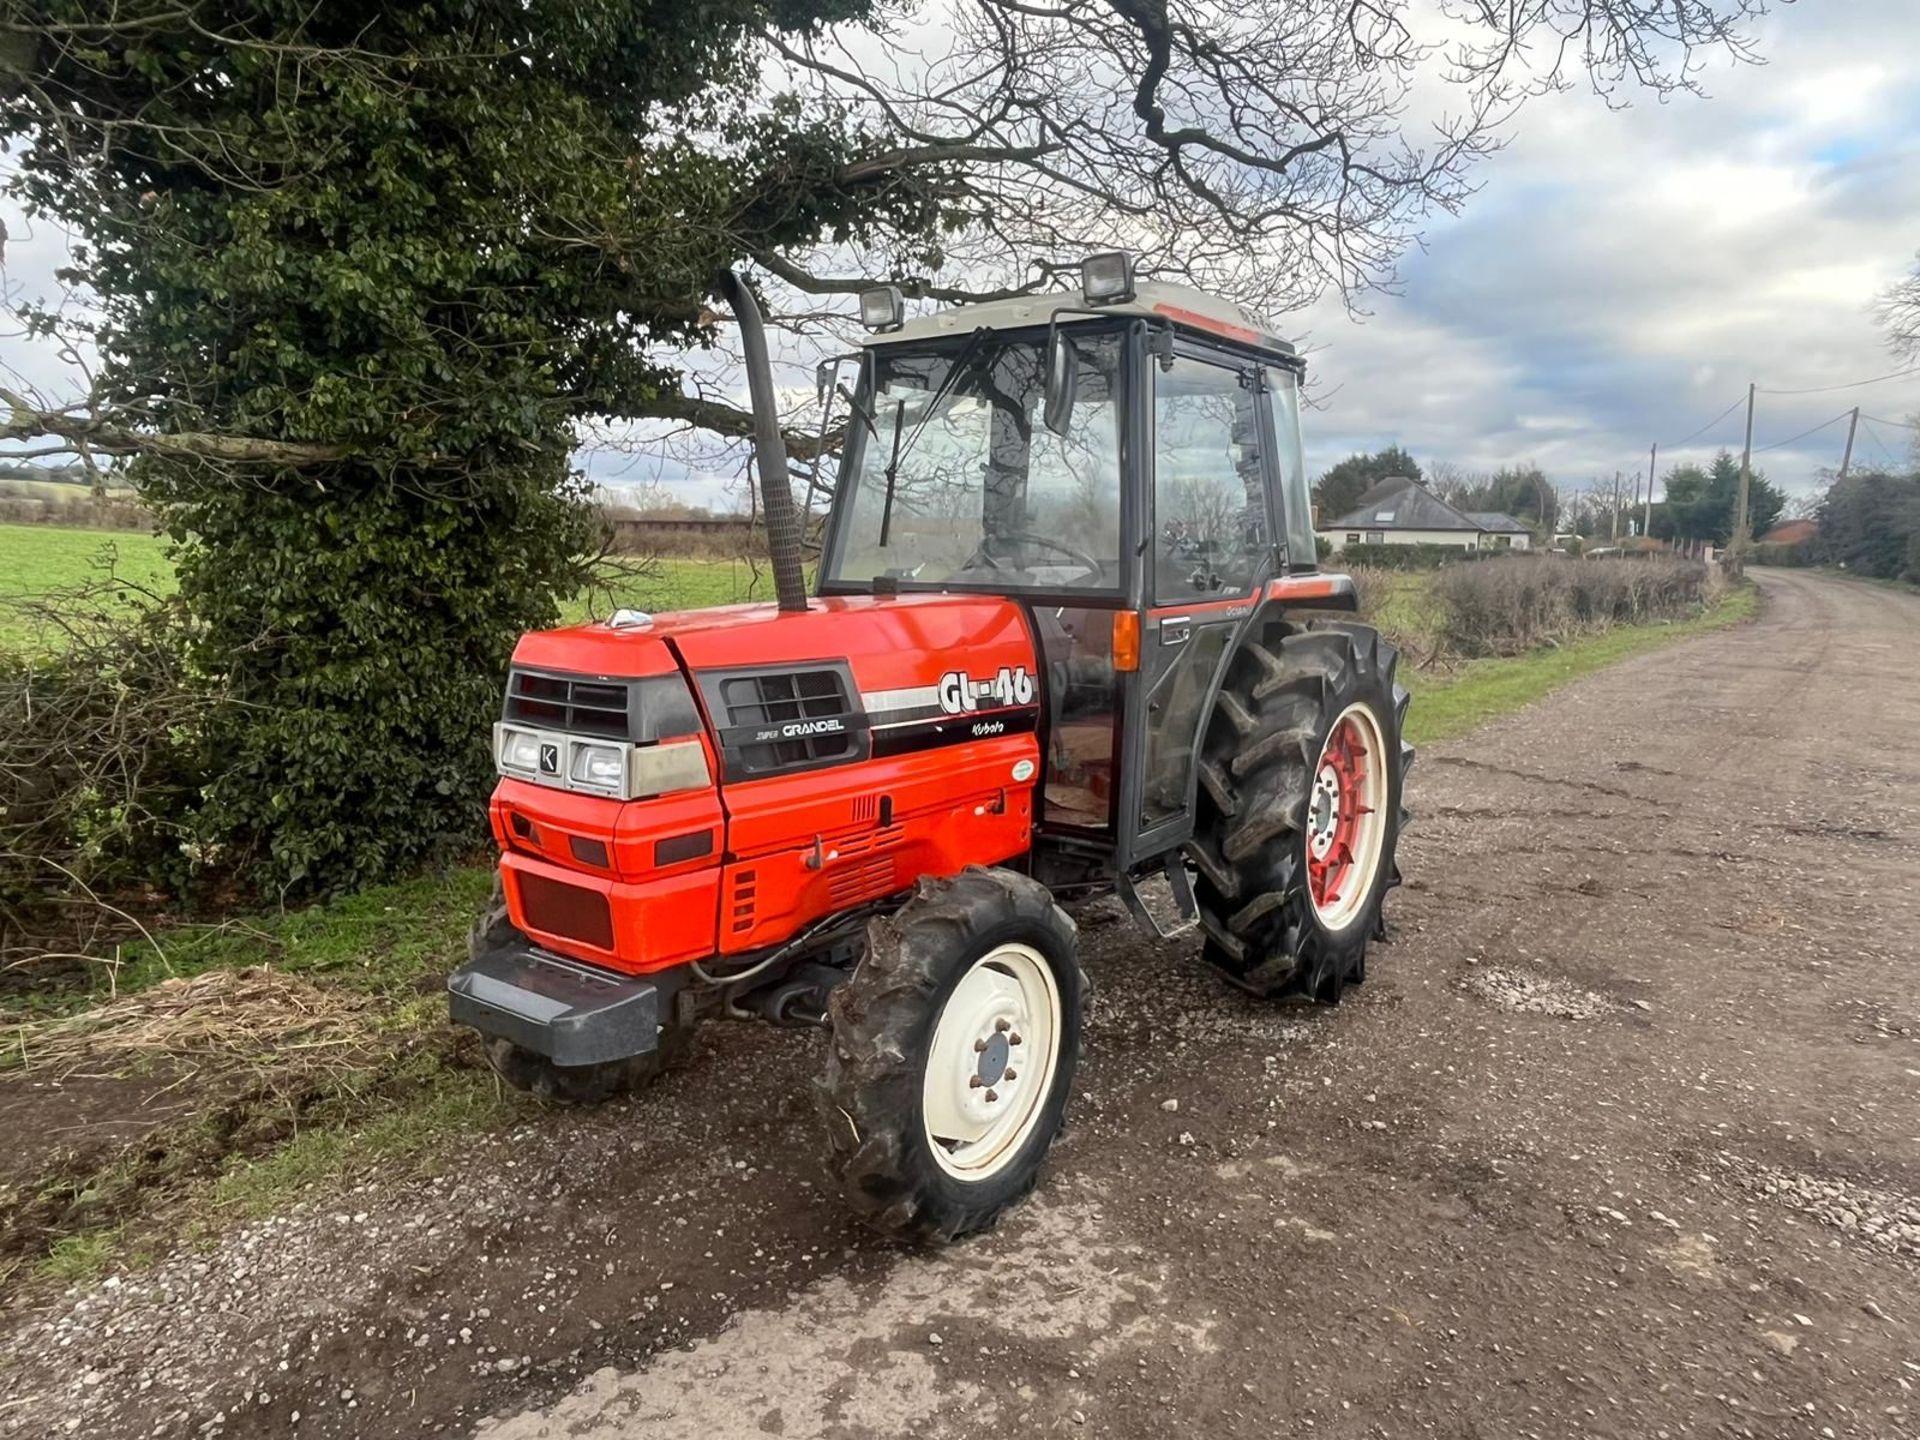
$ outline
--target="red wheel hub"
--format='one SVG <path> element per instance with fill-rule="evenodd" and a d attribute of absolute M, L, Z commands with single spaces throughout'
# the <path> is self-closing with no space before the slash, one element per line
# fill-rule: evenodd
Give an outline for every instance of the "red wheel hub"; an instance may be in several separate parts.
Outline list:
<path fill-rule="evenodd" d="M 1366 733 L 1351 711 L 1338 720 L 1323 749 L 1310 795 L 1306 845 L 1310 895 L 1315 908 L 1324 915 L 1341 910 L 1350 890 L 1369 883 L 1372 875 L 1356 873 L 1368 848 L 1363 842 L 1374 808 L 1367 803 L 1373 790 L 1371 766 L 1378 761 L 1369 755 Z"/>

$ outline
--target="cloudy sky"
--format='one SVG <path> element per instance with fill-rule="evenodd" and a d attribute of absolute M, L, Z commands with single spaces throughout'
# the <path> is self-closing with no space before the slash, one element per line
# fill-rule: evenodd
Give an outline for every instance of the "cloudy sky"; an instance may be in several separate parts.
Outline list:
<path fill-rule="evenodd" d="M 1913 0 L 1803 0 L 1779 10 L 1760 32 L 1764 67 L 1716 65 L 1703 77 L 1709 98 L 1642 102 L 1616 113 L 1589 94 L 1556 95 L 1522 112 L 1509 147 L 1479 170 L 1483 187 L 1458 217 L 1438 221 L 1402 268 L 1398 292 L 1356 323 L 1331 301 L 1293 322 L 1311 346 L 1324 399 L 1308 447 L 1315 471 L 1350 451 L 1399 440 L 1423 460 L 1440 457 L 1474 470 L 1530 458 L 1570 485 L 1646 470 L 1648 445 L 1661 443 L 1661 466 L 1740 445 L 1745 406 L 1709 425 L 1755 382 L 1764 392 L 1834 386 L 1899 370 L 1872 315 L 1875 296 L 1907 270 L 1920 246 L 1920 5 Z M 1760 394 L 1755 424 L 1756 463 L 1795 493 L 1815 487 L 1819 468 L 1839 465 L 1845 420 L 1792 443 L 1779 444 L 1853 406 L 1897 422 L 1920 420 L 1920 374 L 1858 388 L 1803 395 Z M 1915 431 L 1867 422 L 1855 452 L 1868 461 L 1904 454 Z"/>
<path fill-rule="evenodd" d="M 1850 389 L 1828 389 L 1899 370 L 1872 315 L 1875 297 L 1909 268 L 1920 245 L 1920 0 L 1802 0 L 1782 7 L 1760 28 L 1761 67 L 1714 63 L 1702 77 L 1708 98 L 1639 99 L 1622 111 L 1578 91 L 1534 102 L 1513 126 L 1509 147 L 1479 168 L 1480 191 L 1457 217 L 1438 217 L 1401 267 L 1394 295 L 1372 295 L 1357 318 L 1334 297 L 1280 324 L 1310 349 L 1319 407 L 1310 418 L 1308 458 L 1315 473 L 1345 454 L 1398 441 L 1423 461 L 1444 460 L 1470 470 L 1536 460 L 1562 485 L 1611 484 L 1615 470 L 1644 475 L 1649 443 L 1661 443 L 1661 466 L 1740 444 L 1745 386 L 1758 383 L 1757 463 L 1792 492 L 1805 493 L 1839 460 L 1847 409 L 1858 403 L 1868 416 L 1855 449 L 1864 463 L 1905 456 L 1920 415 L 1920 373 Z M 691 502 L 721 500 L 725 472 L 643 444 L 640 453 L 587 455 L 590 471 L 608 481 L 660 480 Z M 63 239 L 0 208 L 11 236 L 0 283 L 12 295 L 45 294 Z M 10 337 L 0 361 L 56 394 L 62 387 L 54 357 Z"/>

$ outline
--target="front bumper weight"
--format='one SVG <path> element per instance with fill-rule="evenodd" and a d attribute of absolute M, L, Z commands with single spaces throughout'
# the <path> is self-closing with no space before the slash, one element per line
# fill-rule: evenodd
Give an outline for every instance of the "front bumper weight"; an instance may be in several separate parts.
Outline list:
<path fill-rule="evenodd" d="M 487 1035 L 504 1038 L 565 1068 L 623 1061 L 657 1050 L 663 996 L 654 983 L 562 959 L 518 941 L 482 952 L 448 976 L 450 1019 Z"/>

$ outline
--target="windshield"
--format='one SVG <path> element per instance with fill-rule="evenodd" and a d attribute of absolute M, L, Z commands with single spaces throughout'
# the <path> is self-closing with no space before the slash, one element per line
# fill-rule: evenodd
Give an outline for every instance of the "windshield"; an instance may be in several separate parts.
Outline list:
<path fill-rule="evenodd" d="M 1120 584 L 1119 335 L 1070 338 L 1077 356 L 1076 398 L 1066 435 L 1057 435 L 1041 423 L 1043 344 L 980 334 L 962 347 L 937 354 L 877 348 L 869 353 L 843 466 L 839 529 L 828 564 L 829 582 L 869 583 L 877 578 L 953 586 L 1112 589 Z"/>

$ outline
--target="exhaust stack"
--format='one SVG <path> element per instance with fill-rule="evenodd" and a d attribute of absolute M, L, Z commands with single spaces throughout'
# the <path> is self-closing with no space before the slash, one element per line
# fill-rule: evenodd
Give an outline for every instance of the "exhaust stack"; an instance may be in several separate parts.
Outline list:
<path fill-rule="evenodd" d="M 779 426 L 762 314 L 750 287 L 736 272 L 723 270 L 716 285 L 721 298 L 727 302 L 740 326 L 754 419 L 755 463 L 779 610 L 806 611 L 807 603 L 799 521 L 792 502 L 784 443 Z"/>

